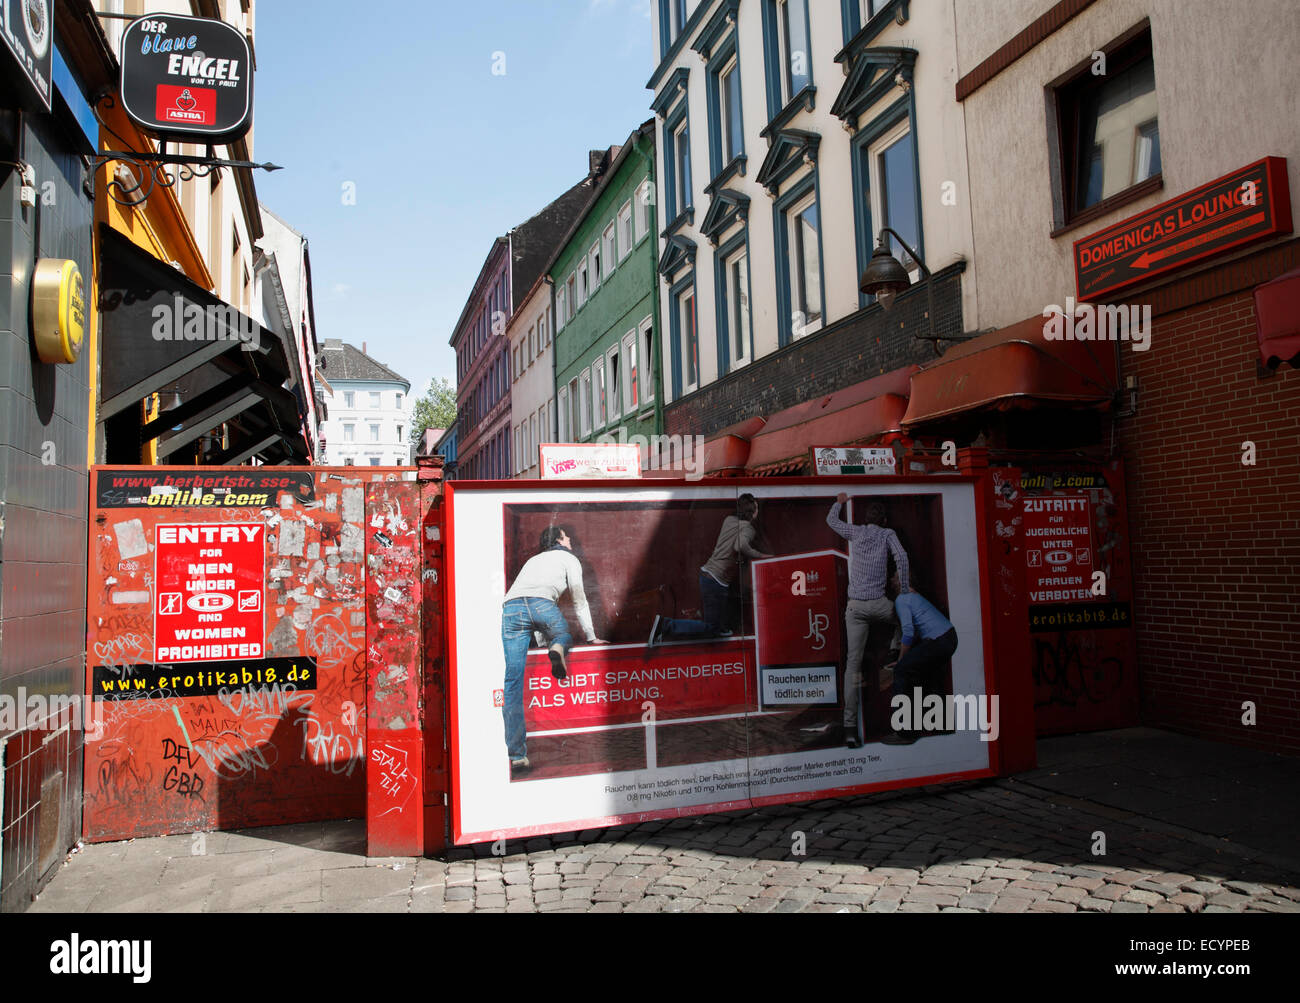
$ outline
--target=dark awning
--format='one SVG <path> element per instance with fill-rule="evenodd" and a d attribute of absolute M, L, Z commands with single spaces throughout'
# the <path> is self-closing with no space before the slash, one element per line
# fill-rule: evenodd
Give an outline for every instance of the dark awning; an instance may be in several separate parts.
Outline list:
<path fill-rule="evenodd" d="M 267 465 L 310 463 L 311 456 L 303 430 L 302 410 L 293 389 L 301 381 L 294 364 L 296 357 L 280 337 L 202 289 L 176 269 L 152 257 L 106 226 L 102 246 L 100 312 L 103 319 L 100 420 L 105 421 L 160 393 L 165 410 L 159 418 L 141 428 L 141 446 L 156 439 L 160 462 L 192 449 L 199 439 L 224 426 L 230 434 L 226 449 L 212 461 L 220 465 L 239 465 L 256 458 Z"/>
<path fill-rule="evenodd" d="M 910 431 L 918 426 L 981 409 L 1004 410 L 1048 405 L 1099 408 L 1110 406 L 1117 388 L 1115 345 L 1109 341 L 1048 341 L 1044 332 L 1045 318 L 1038 316 L 950 348 L 941 359 L 926 366 L 913 377 L 911 400 L 902 424 Z M 1099 310 L 1099 323 L 1105 323 Z"/>
<path fill-rule="evenodd" d="M 753 440 L 748 460 L 748 473 L 758 476 L 775 476 L 804 473 L 810 464 L 811 450 L 815 447 L 859 445 L 902 430 L 902 418 L 907 409 L 911 378 L 917 367 L 911 366 L 865 381 L 800 404 L 772 416 L 762 430 Z"/>
<path fill-rule="evenodd" d="M 1257 287 L 1255 293 L 1257 316 L 1257 330 L 1261 356 L 1265 366 L 1275 369 L 1284 363 L 1300 369 L 1300 269 L 1296 269 Z"/>

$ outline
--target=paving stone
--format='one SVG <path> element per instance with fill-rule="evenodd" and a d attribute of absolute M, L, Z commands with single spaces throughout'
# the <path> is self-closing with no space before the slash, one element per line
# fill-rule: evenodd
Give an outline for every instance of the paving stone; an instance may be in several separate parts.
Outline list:
<path fill-rule="evenodd" d="M 1113 913 L 1147 913 L 1149 909 L 1148 905 L 1142 903 L 1129 901 L 1118 901 L 1113 904 L 1111 911 Z"/>
<path fill-rule="evenodd" d="M 1048 899 L 1033 903 L 1028 907 L 1027 912 L 1033 912 L 1044 913 L 1048 912 L 1059 913 L 1073 913 L 1077 911 L 1076 906 L 1072 903 Z"/>
<path fill-rule="evenodd" d="M 1207 898 L 1207 909 L 1212 906 L 1238 911 L 1250 903 L 1250 899 L 1246 896 L 1230 892 L 1222 892 Z"/>

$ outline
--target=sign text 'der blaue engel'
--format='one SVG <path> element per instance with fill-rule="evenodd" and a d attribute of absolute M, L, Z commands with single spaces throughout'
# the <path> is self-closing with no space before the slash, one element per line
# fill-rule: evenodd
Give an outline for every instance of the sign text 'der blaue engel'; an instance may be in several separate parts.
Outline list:
<path fill-rule="evenodd" d="M 121 52 L 121 95 L 126 112 L 140 127 L 165 138 L 188 139 L 208 143 L 234 140 L 246 134 L 251 126 L 253 106 L 253 70 L 249 42 L 239 31 L 222 21 L 178 15 L 153 14 L 132 22 L 123 33 Z"/>

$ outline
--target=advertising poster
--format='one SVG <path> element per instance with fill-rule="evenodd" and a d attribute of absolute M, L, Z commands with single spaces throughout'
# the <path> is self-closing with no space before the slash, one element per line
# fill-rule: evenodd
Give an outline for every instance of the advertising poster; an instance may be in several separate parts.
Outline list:
<path fill-rule="evenodd" d="M 448 484 L 455 840 L 468 843 L 993 774 L 997 733 L 996 694 L 986 674 L 986 641 L 973 482 L 864 478 L 817 484 L 711 486 Z M 893 678 L 899 656 L 895 592 L 866 604 L 852 598 L 886 588 L 899 563 L 887 539 L 904 555 L 911 590 L 942 614 L 928 623 L 951 644 L 917 672 L 900 706 Z M 917 627 L 911 648 L 931 643 Z"/>

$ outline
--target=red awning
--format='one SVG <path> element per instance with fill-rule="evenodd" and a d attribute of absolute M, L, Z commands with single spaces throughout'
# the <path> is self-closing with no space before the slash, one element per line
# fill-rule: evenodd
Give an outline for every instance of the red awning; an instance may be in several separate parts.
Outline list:
<path fill-rule="evenodd" d="M 753 438 L 763 429 L 766 423 L 762 417 L 755 417 L 721 430 L 709 439 L 704 445 L 704 476 L 711 477 L 740 476 L 745 472 Z"/>
<path fill-rule="evenodd" d="M 1300 269 L 1296 269 L 1255 288 L 1257 316 L 1257 330 L 1261 356 L 1265 366 L 1273 369 L 1285 363 L 1300 369 Z"/>
<path fill-rule="evenodd" d="M 759 476 L 775 476 L 804 473 L 808 467 L 811 448 L 822 446 L 845 446 L 861 444 L 888 434 L 902 431 L 901 419 L 906 411 L 911 379 L 918 367 L 912 366 L 850 386 L 826 396 L 807 401 L 772 416 L 763 429 L 753 440 L 748 460 L 749 474 Z"/>
<path fill-rule="evenodd" d="M 913 377 L 911 401 L 902 425 L 908 429 L 963 413 L 984 409 L 1004 410 L 1049 405 L 1099 408 L 1110 405 L 1117 387 L 1115 344 L 1107 340 L 1085 341 L 1048 341 L 1044 333 L 1045 318 L 1038 316 L 950 348 L 941 359 L 925 367 Z"/>

